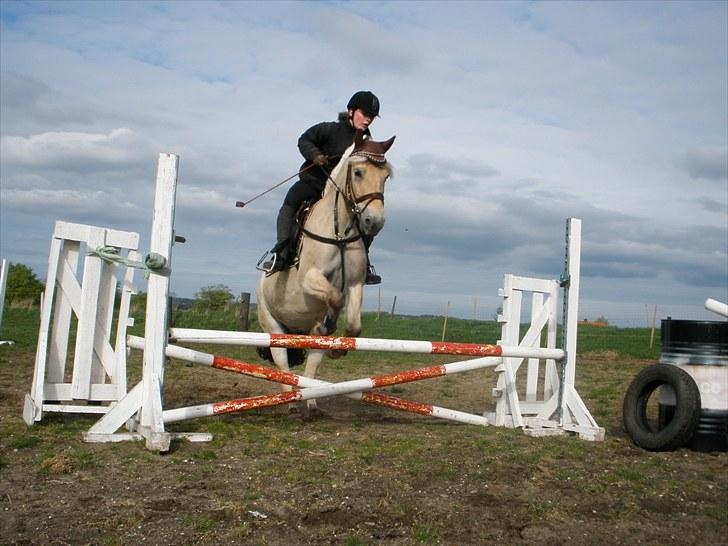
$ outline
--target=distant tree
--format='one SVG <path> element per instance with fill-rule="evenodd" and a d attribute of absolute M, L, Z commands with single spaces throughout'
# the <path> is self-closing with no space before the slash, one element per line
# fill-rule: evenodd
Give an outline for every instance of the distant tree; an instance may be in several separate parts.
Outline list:
<path fill-rule="evenodd" d="M 11 263 L 8 271 L 8 275 L 6 287 L 6 299 L 7 303 L 26 301 L 38 302 L 40 295 L 44 289 L 44 285 L 37 277 L 30 267 L 17 263 Z"/>
<path fill-rule="evenodd" d="M 194 307 L 201 309 L 217 310 L 223 308 L 234 301 L 234 296 L 228 287 L 221 284 L 201 288 L 195 295 L 195 300 Z"/>

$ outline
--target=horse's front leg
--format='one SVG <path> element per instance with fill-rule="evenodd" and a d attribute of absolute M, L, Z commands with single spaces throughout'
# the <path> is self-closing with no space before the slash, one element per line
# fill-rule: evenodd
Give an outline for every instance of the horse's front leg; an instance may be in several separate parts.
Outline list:
<path fill-rule="evenodd" d="M 309 378 L 315 378 L 317 370 L 323 359 L 325 351 L 321 350 L 309 350 L 303 375 Z M 321 415 L 323 413 L 318 409 L 316 399 L 307 400 L 305 404 L 301 403 L 300 407 L 302 416 L 305 420 L 312 419 Z"/>
<path fill-rule="evenodd" d="M 326 305 L 327 311 L 321 322 L 317 327 L 322 335 L 330 335 L 336 330 L 336 319 L 344 304 L 344 296 L 341 291 L 335 288 L 324 275 L 321 270 L 314 268 L 310 268 L 306 273 L 301 283 L 302 288 L 305 294 L 317 299 Z"/>
<path fill-rule="evenodd" d="M 362 329 L 361 322 L 361 310 L 363 298 L 363 284 L 358 284 L 350 287 L 348 292 L 347 317 L 346 336 L 353 337 L 358 337 L 360 334 Z"/>
<path fill-rule="evenodd" d="M 361 309 L 363 297 L 363 284 L 358 284 L 348 288 L 346 308 L 348 309 L 346 314 L 347 318 L 345 335 L 348 337 L 358 337 L 362 331 L 361 320 Z M 332 358 L 337 358 L 347 355 L 347 350 L 330 350 L 328 355 Z"/>

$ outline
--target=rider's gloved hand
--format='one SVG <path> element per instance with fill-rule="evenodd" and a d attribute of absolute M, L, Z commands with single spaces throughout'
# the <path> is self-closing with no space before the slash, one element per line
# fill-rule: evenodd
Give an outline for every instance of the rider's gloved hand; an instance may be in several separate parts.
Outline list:
<path fill-rule="evenodd" d="M 328 163 L 328 158 L 327 156 L 323 154 L 318 154 L 320 155 L 315 156 L 313 160 L 313 164 L 320 166 L 327 165 Z"/>

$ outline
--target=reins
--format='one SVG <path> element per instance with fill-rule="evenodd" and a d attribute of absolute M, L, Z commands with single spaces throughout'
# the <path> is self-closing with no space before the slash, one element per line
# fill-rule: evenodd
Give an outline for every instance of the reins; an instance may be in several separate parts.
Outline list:
<path fill-rule="evenodd" d="M 316 241 L 337 246 L 341 255 L 342 272 L 341 291 L 345 288 L 346 273 L 345 268 L 345 247 L 350 243 L 357 241 L 363 237 L 360 223 L 361 215 L 371 203 L 377 200 L 384 202 L 384 196 L 382 192 L 373 192 L 359 196 L 355 195 L 352 182 L 352 165 L 348 163 L 346 183 L 343 190 L 325 169 L 321 168 L 328 179 L 336 189 L 334 204 L 334 238 L 323 236 L 310 231 L 297 219 L 302 233 Z M 342 234 L 340 230 L 338 208 L 338 201 L 341 196 L 352 215 L 351 221 Z M 385 163 L 380 155 L 376 159 L 368 153 L 357 153 L 375 163 Z M 351 231 L 353 227 L 357 227 L 357 233 L 349 237 L 345 236 Z M 359 204 L 365 201 L 367 203 L 360 209 Z"/>

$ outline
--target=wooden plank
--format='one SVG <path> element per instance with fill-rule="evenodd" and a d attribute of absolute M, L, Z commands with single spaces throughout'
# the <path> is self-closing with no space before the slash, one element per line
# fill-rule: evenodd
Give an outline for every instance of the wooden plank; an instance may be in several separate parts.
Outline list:
<path fill-rule="evenodd" d="M 48 263 L 48 268 L 38 336 L 33 381 L 30 394 L 26 399 L 26 403 L 24 407 L 24 419 L 30 426 L 33 422 L 41 420 L 42 415 L 43 385 L 45 380 L 49 332 L 53 300 L 54 296 L 62 242 L 58 238 L 52 237 Z M 31 408 L 28 403 L 28 397 L 35 407 L 31 415 Z"/>
<path fill-rule="evenodd" d="M 55 296 L 53 324 L 51 332 L 46 381 L 53 383 L 63 382 L 65 375 L 66 364 L 68 356 L 68 349 L 70 326 L 73 310 L 72 306 L 65 294 L 64 285 L 69 282 L 66 278 L 69 274 L 75 281 L 77 272 L 80 243 L 75 241 L 63 241 L 62 246 L 61 260 L 58 270 L 58 286 Z"/>
<path fill-rule="evenodd" d="M 143 367 L 144 394 L 140 418 L 141 427 L 149 427 L 152 432 L 159 432 L 164 430 L 161 413 L 161 388 L 163 384 L 165 355 L 165 348 L 167 340 L 168 314 L 169 277 L 160 275 L 150 274 L 148 284 L 145 329 L 145 345 Z M 150 253 L 160 255 L 166 259 L 167 267 L 171 268 L 171 250 L 174 238 L 174 216 L 179 156 L 171 154 L 160 154 L 158 164 Z"/>
<path fill-rule="evenodd" d="M 124 397 L 127 391 L 127 349 L 126 342 L 127 328 L 132 325 L 129 315 L 132 295 L 138 293 L 133 284 L 135 272 L 134 268 L 129 267 L 126 270 L 121 289 L 121 297 L 114 350 L 116 361 L 114 369 L 111 377 L 112 383 L 116 385 L 117 389 L 117 401 Z M 136 251 L 130 250 L 127 256 L 129 259 L 138 260 L 139 256 Z"/>
<path fill-rule="evenodd" d="M 73 384 L 69 383 L 46 383 L 44 386 L 44 400 L 65 401 L 69 401 L 74 400 Z M 92 401 L 117 401 L 117 395 L 116 386 L 112 384 L 90 384 L 89 396 L 87 400 Z"/>
<path fill-rule="evenodd" d="M 104 384 L 107 374 L 110 379 L 114 374 L 114 368 L 116 364 L 116 356 L 110 345 L 117 281 L 116 275 L 118 267 L 116 264 L 110 264 L 102 261 L 101 279 L 98 302 L 96 328 L 93 353 L 91 382 L 95 384 Z"/>
<path fill-rule="evenodd" d="M 99 304 L 99 294 L 103 262 L 100 258 L 87 255 L 84 261 L 83 281 L 81 287 L 81 302 L 78 314 L 78 327 L 73 367 L 73 373 L 72 382 L 74 386 L 74 399 L 88 399 L 90 390 L 92 365 L 93 361 L 93 349 L 97 328 L 97 312 Z M 94 229 L 89 231 L 89 240 L 87 244 L 94 249 L 105 245 L 105 234 L 103 229 Z"/>
<path fill-rule="evenodd" d="M 539 374 L 539 359 L 535 358 L 529 358 L 527 366 L 526 389 L 526 401 L 533 402 L 537 400 L 537 393 Z M 544 300 L 543 293 L 539 292 L 533 292 L 531 300 L 531 311 L 532 329 L 534 326 L 534 318 L 543 310 L 547 309 L 544 305 Z M 539 335 L 534 337 L 533 343 L 528 346 L 536 347 L 540 346 L 541 328 L 539 328 Z"/>
<path fill-rule="evenodd" d="M 128 249 L 138 250 L 139 234 L 134 232 L 129 232 L 81 224 L 77 224 L 68 222 L 58 221 L 56 224 L 55 235 L 56 237 L 68 240 L 88 243 L 92 240 L 94 231 L 98 229 L 105 229 L 106 232 L 105 245 Z"/>

